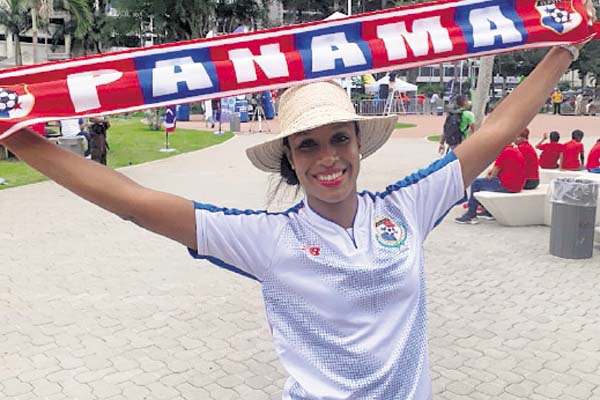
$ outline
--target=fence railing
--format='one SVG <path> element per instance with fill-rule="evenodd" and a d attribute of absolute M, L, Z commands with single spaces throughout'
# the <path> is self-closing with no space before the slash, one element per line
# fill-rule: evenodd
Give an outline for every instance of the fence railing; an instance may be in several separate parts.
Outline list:
<path fill-rule="evenodd" d="M 354 102 L 356 112 L 361 115 L 373 115 L 396 114 L 404 115 L 409 114 L 426 114 L 435 113 L 437 107 L 426 101 L 421 106 L 416 97 L 410 97 L 408 102 L 404 102 L 398 98 L 393 99 L 390 104 L 386 107 L 388 100 L 375 98 L 373 99 L 363 99 Z"/>

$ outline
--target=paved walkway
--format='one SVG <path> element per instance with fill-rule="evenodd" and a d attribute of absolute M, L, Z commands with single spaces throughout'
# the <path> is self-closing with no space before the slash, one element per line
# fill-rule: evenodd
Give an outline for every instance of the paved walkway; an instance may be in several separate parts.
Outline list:
<path fill-rule="evenodd" d="M 192 260 L 182 246 L 138 228 L 78 198 L 53 183 L 47 182 L 0 192 L 0 399 L 37 399 L 130 399 L 279 399 L 286 374 L 279 365 L 268 334 L 258 284 L 200 261 Z M 600 399 L 600 248 L 596 248 L 593 259 L 572 262 L 548 255 L 549 229 L 545 227 L 509 228 L 486 222 L 476 226 L 455 225 L 450 219 L 463 210 L 455 210 L 431 235 L 425 247 L 428 276 L 431 357 L 435 400 Z M 122 170 L 143 184 L 207 202 L 236 207 L 264 207 L 269 177 L 251 168 L 242 151 L 265 135 L 240 135 L 224 145 Z M 377 190 L 435 159 L 435 149 L 422 138 L 395 137 L 377 154 L 363 161 L 359 187 Z"/>

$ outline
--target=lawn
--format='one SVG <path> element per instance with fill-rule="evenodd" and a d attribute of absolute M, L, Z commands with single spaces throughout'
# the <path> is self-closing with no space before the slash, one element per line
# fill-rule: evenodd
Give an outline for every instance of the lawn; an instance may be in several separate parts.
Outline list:
<path fill-rule="evenodd" d="M 234 135 L 229 131 L 223 135 L 215 135 L 211 132 L 179 129 L 169 137 L 169 147 L 178 150 L 170 153 L 158 151 L 165 146 L 165 136 L 164 131 L 154 131 L 149 129 L 147 125 L 140 123 L 139 118 L 133 119 L 111 119 L 111 127 L 108 131 L 107 139 L 110 147 L 108 155 L 108 164 L 112 169 L 170 157 L 179 154 L 197 150 L 223 142 Z M 46 178 L 22 162 L 1 160 L 0 165 L 0 177 L 6 180 L 8 184 L 0 185 L 1 190 L 46 180 Z"/>
<path fill-rule="evenodd" d="M 396 123 L 395 128 L 396 129 L 412 128 L 417 126 L 416 124 L 406 123 Z"/>

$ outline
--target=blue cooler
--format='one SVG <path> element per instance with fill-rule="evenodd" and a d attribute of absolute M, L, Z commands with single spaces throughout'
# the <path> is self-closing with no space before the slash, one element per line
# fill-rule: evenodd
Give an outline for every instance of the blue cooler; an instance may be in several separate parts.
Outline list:
<path fill-rule="evenodd" d="M 248 102 L 245 98 L 239 99 L 241 98 L 236 98 L 235 108 L 235 112 L 238 112 L 240 115 L 240 122 L 248 122 L 249 118 L 248 111 Z"/>
<path fill-rule="evenodd" d="M 275 110 L 272 98 L 271 93 L 270 91 L 265 91 L 263 96 L 264 100 L 264 107 L 265 119 L 270 120 L 275 118 Z"/>
<path fill-rule="evenodd" d="M 188 104 L 180 104 L 182 105 L 177 105 L 176 110 L 176 117 L 178 121 L 189 121 L 190 119 L 190 105 Z"/>

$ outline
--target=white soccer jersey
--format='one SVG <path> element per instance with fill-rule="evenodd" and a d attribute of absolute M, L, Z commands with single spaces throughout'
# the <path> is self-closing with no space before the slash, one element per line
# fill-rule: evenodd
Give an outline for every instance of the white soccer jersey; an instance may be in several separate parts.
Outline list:
<path fill-rule="evenodd" d="M 192 254 L 261 282 L 266 311 L 276 350 L 284 367 L 291 374 L 284 388 L 283 400 L 311 399 L 330 400 L 347 399 L 422 400 L 431 398 L 431 384 L 429 372 L 423 251 L 422 244 L 427 235 L 452 206 L 463 197 L 464 190 L 460 165 L 453 152 L 444 158 L 378 193 L 363 192 L 358 194 L 358 208 L 353 227 L 354 238 L 342 227 L 320 216 L 304 202 L 283 213 L 272 213 L 218 208 L 210 205 L 196 203 L 198 252 Z"/>

